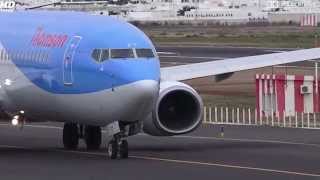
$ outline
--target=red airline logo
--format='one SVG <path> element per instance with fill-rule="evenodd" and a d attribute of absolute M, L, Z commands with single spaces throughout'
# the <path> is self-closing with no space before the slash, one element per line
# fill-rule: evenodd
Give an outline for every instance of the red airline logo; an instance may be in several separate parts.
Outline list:
<path fill-rule="evenodd" d="M 47 33 L 42 29 L 44 28 L 38 28 L 34 36 L 33 37 L 31 42 L 33 46 L 40 47 L 56 48 L 60 48 L 64 46 L 68 39 L 68 35 L 62 34 L 51 34 Z"/>

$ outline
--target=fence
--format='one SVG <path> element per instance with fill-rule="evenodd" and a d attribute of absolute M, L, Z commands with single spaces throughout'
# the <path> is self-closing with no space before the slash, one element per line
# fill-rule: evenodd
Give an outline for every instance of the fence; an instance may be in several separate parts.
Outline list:
<path fill-rule="evenodd" d="M 296 112 L 294 116 L 287 116 L 285 111 L 281 113 L 277 112 L 268 113 L 258 112 L 257 109 L 245 108 L 240 108 L 218 107 L 204 107 L 204 115 L 203 122 L 206 124 L 217 124 L 240 125 L 265 126 L 292 128 L 316 129 L 320 129 L 320 113 L 307 113 L 301 112 L 303 113 Z"/>

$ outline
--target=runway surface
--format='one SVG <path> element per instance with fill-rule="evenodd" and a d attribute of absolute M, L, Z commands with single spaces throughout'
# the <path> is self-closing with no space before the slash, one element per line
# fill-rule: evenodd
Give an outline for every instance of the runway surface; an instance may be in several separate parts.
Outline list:
<path fill-rule="evenodd" d="M 108 179 L 113 180 L 123 179 L 148 180 L 181 179 L 186 180 L 203 179 L 240 179 L 251 180 L 320 179 L 320 131 L 314 130 L 290 129 L 259 127 L 233 127 L 229 126 L 225 127 L 225 137 L 220 137 L 220 126 L 205 125 L 201 127 L 194 133 L 177 137 L 153 137 L 145 135 L 140 135 L 129 138 L 130 154 L 129 160 L 111 160 L 107 158 L 105 148 L 108 138 L 105 132 L 103 139 L 103 148 L 98 151 L 87 152 L 82 141 L 78 151 L 67 151 L 62 148 L 62 123 L 31 123 L 22 130 L 6 124 L 0 124 L 0 179 L 32 180 L 36 179 L 57 180 L 55 179 L 82 180 Z M 286 51 L 281 49 L 228 48 L 204 47 L 183 47 L 161 46 L 158 50 L 163 66 L 201 62 L 205 61 Z"/>
<path fill-rule="evenodd" d="M 253 48 L 231 47 L 219 47 L 197 46 L 160 46 L 156 48 L 160 57 L 161 63 L 164 66 L 180 65 L 183 64 L 196 63 L 215 60 L 219 60 L 229 58 L 241 57 L 259 55 L 273 53 L 289 51 L 289 49 L 271 49 Z"/>
<path fill-rule="evenodd" d="M 53 123 L 33 124 L 26 127 L 21 131 L 17 128 L 1 124 L 0 129 L 0 173 L 1 179 L 22 179 L 26 180 L 43 179 L 134 179 L 151 179 L 155 180 L 170 179 L 245 179 L 282 179 L 320 179 L 320 171 L 319 167 L 320 157 L 320 146 L 319 131 L 311 130 L 270 128 L 264 127 L 225 127 L 225 137 L 221 138 L 219 132 L 220 128 L 209 125 L 203 126 L 197 131 L 187 136 L 169 137 L 164 138 L 141 135 L 129 138 L 130 148 L 130 158 L 125 160 L 111 160 L 107 158 L 105 148 L 99 151 L 87 152 L 82 142 L 79 151 L 67 151 L 61 148 L 62 124 Z M 108 138 L 104 135 L 104 147 Z"/>

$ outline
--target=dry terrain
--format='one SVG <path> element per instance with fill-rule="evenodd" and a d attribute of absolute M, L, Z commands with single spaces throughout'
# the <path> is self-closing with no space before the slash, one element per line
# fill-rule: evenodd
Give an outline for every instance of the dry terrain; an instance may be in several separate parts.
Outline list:
<path fill-rule="evenodd" d="M 246 71 L 238 72 L 228 79 L 224 80 L 220 82 L 215 82 L 214 77 L 203 78 L 189 81 L 186 82 L 196 88 L 196 90 L 200 92 L 204 100 L 206 105 L 215 106 L 241 107 L 255 107 L 256 94 L 255 93 L 255 74 L 270 74 L 307 75 L 314 75 L 314 68 L 310 65 L 314 64 L 310 62 L 308 63 L 300 63 L 298 67 L 289 67 L 285 68 L 281 67 L 271 67 L 252 70 Z"/>

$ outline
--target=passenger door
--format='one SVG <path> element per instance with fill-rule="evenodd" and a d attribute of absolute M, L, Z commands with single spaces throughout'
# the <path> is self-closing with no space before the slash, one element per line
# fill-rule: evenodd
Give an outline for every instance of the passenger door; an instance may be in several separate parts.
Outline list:
<path fill-rule="evenodd" d="M 82 38 L 83 37 L 77 36 L 73 36 L 70 41 L 70 42 L 67 47 L 64 55 L 63 66 L 63 79 L 64 85 L 69 86 L 71 86 L 73 83 L 73 65 L 74 55 L 79 45 Z"/>

